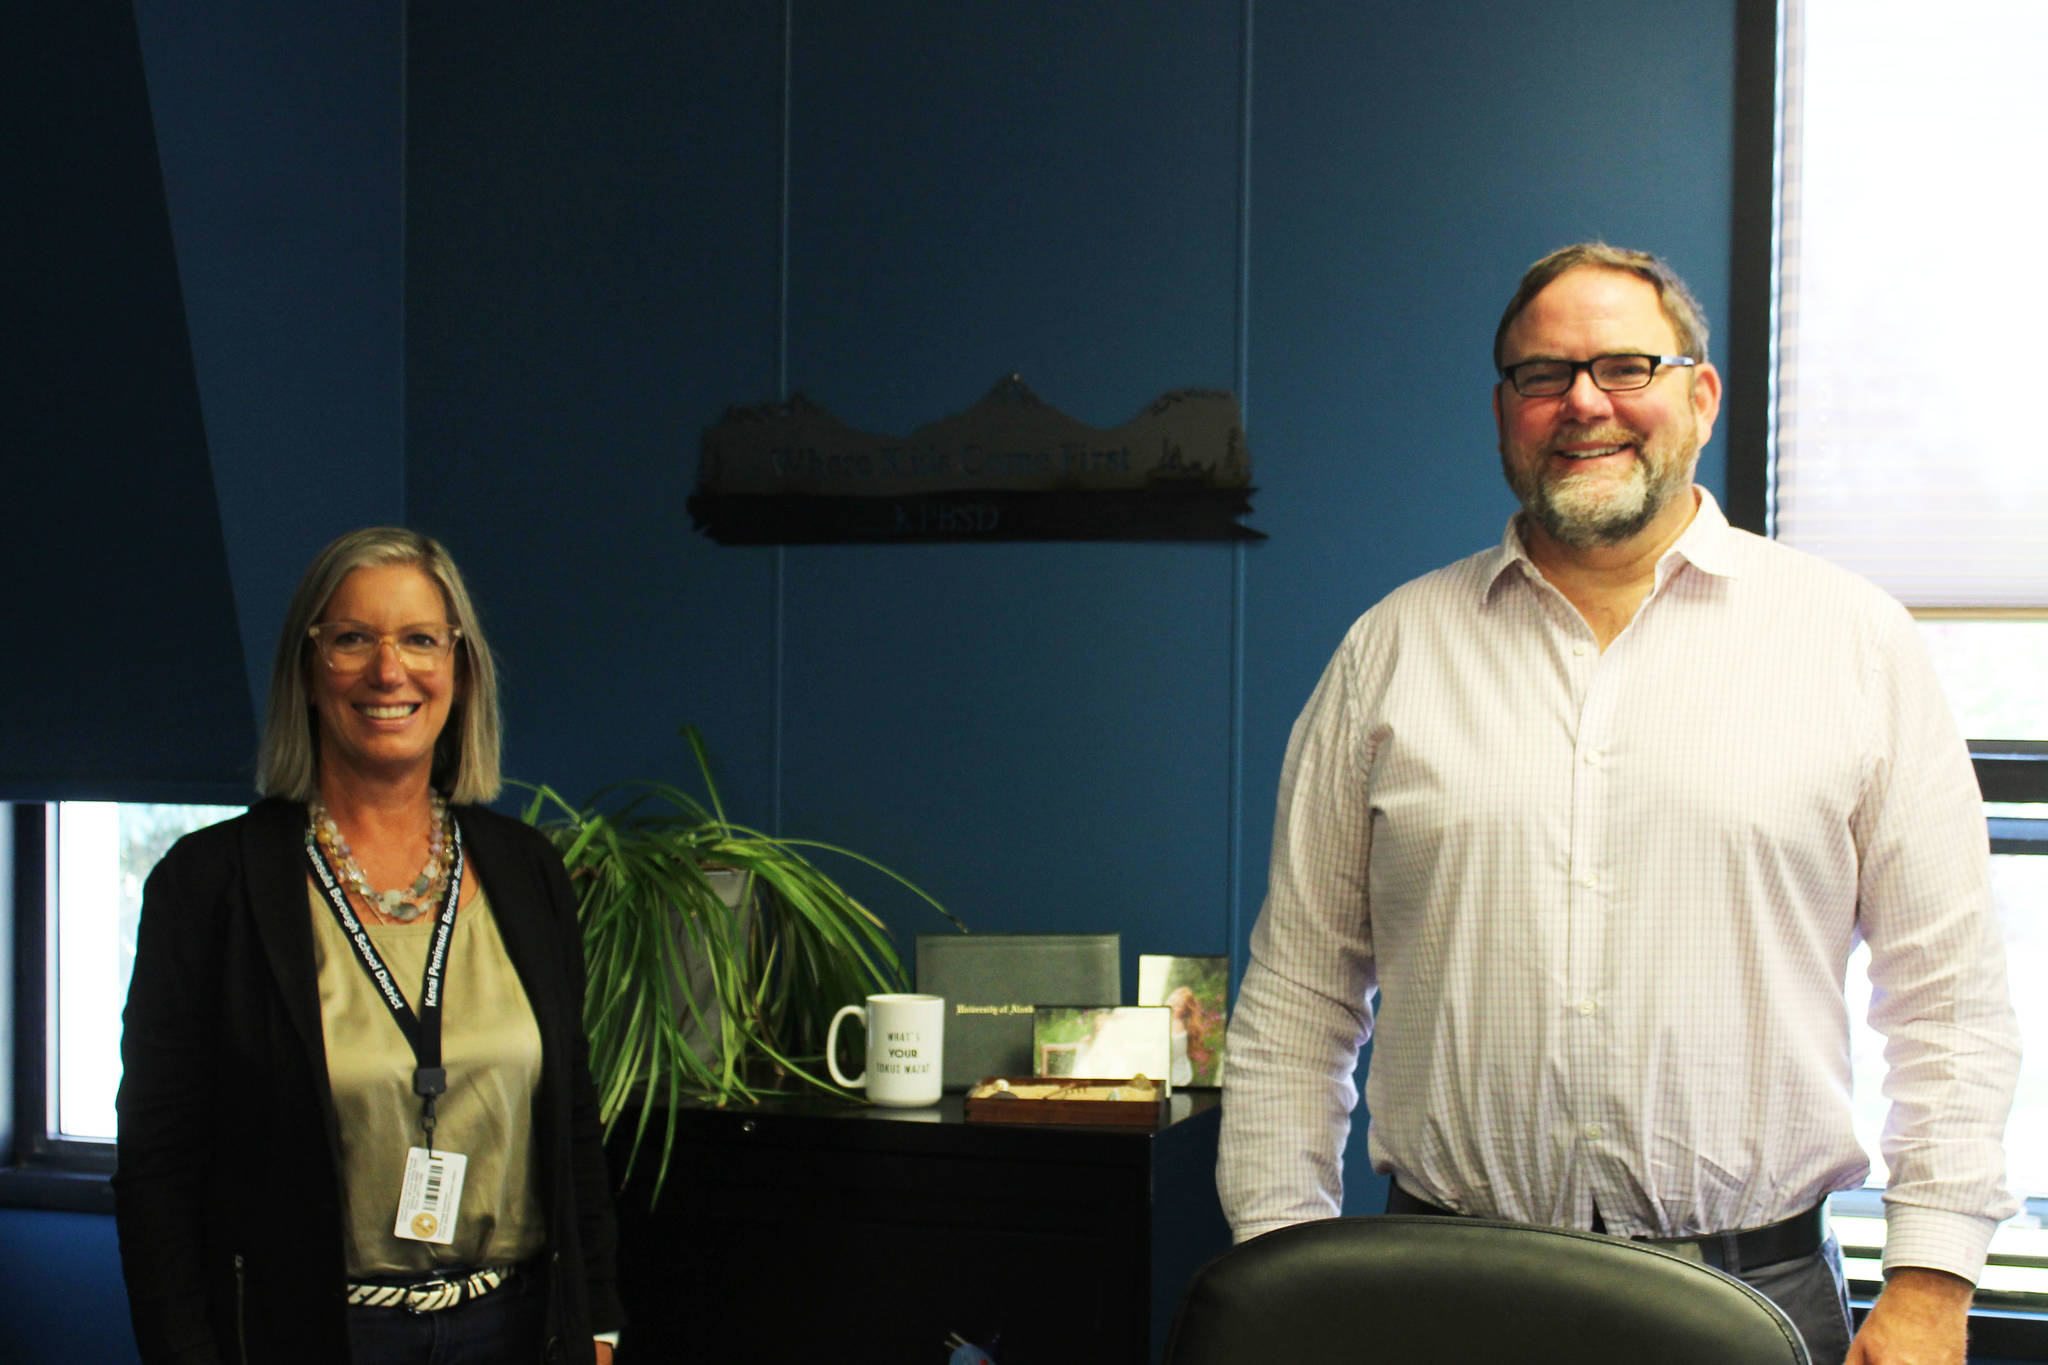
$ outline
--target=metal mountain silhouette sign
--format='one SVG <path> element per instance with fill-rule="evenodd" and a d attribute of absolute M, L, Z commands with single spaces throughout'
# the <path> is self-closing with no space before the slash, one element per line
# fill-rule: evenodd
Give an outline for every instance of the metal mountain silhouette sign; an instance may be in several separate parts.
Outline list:
<path fill-rule="evenodd" d="M 1115 428 L 1093 428 L 1048 405 L 1014 374 L 1000 380 L 972 407 L 899 438 L 860 431 L 799 394 L 782 403 L 730 408 L 703 436 L 698 487 L 687 503 L 695 526 L 723 545 L 915 541 L 1184 540 L 1264 538 L 1237 520 L 1250 512 L 1250 468 L 1237 401 L 1229 392 L 1194 388 L 1162 394 L 1131 420 Z"/>

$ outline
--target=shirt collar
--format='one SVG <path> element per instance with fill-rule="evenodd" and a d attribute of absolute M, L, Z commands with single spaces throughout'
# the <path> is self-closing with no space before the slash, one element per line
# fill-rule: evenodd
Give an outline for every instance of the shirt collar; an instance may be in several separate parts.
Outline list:
<path fill-rule="evenodd" d="M 1737 536 L 1709 489 L 1693 485 L 1699 501 L 1696 515 L 1683 533 L 1660 558 L 1657 568 L 1657 581 L 1661 586 L 1676 569 L 1676 560 L 1681 560 L 1704 572 L 1727 579 L 1740 576 Z M 1495 587 L 1510 570 L 1516 568 L 1533 580 L 1542 576 L 1527 552 L 1519 528 L 1522 512 L 1511 515 L 1483 583 L 1482 596 L 1490 596 Z"/>
<path fill-rule="evenodd" d="M 1681 556 L 1694 567 L 1718 577 L 1733 578 L 1741 576 L 1737 532 L 1733 529 L 1710 491 L 1703 487 L 1694 485 L 1700 501 L 1696 516 L 1686 530 L 1667 552 L 1660 566 L 1674 555 Z"/>

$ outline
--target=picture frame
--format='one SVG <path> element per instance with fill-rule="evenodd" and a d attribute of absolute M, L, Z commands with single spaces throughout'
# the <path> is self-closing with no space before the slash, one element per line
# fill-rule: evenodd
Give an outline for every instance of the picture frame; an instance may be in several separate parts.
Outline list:
<path fill-rule="evenodd" d="M 1163 1093 L 1170 1093 L 1171 1011 L 1163 1006 L 1076 1007 L 1042 1006 L 1034 1010 L 1033 1062 L 1036 1075 L 1066 1079 L 1125 1080 L 1141 1075 L 1161 1084 Z"/>
<path fill-rule="evenodd" d="M 1212 1089 L 1221 1085 L 1225 1055 L 1230 958 L 1223 955 L 1193 955 L 1139 954 L 1137 1004 L 1169 1009 L 1169 1082 L 1176 1088 Z"/>

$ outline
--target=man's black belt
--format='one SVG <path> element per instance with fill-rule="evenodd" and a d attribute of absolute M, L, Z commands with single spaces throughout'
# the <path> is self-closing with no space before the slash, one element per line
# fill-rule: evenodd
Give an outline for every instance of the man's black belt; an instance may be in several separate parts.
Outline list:
<path fill-rule="evenodd" d="M 1814 1255 L 1820 1250 L 1827 1233 L 1824 1201 L 1806 1211 L 1776 1223 L 1751 1229 L 1678 1238 L 1639 1236 L 1628 1238 L 1695 1260 L 1731 1274 Z M 1386 1213 L 1458 1217 L 1462 1215 L 1414 1195 L 1396 1183 L 1391 1184 Z M 1606 1232 L 1596 1210 L 1594 1232 Z"/>

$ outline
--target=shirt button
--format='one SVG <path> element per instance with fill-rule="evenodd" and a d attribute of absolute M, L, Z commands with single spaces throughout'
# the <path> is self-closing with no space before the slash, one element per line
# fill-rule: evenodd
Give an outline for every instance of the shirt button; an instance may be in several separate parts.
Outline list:
<path fill-rule="evenodd" d="M 1598 883 L 1597 877 L 1588 873 L 1581 880 L 1581 885 L 1589 889 L 1596 887 Z"/>
<path fill-rule="evenodd" d="M 1589 1140 L 1599 1140 L 1604 1134 L 1604 1129 L 1600 1124 L 1595 1123 L 1585 1125 L 1582 1131 L 1585 1138 Z"/>
<path fill-rule="evenodd" d="M 1599 1006 L 1595 1000 L 1589 998 L 1581 1001 L 1577 1007 L 1579 1013 L 1583 1016 L 1590 1016 L 1596 1013 Z"/>
<path fill-rule="evenodd" d="M 1584 657 L 1589 651 L 1589 646 L 1582 642 L 1572 644 L 1572 654 L 1577 657 Z"/>
<path fill-rule="evenodd" d="M 1586 753 L 1585 758 L 1585 762 L 1590 765 L 1597 766 L 1603 761 L 1603 756 L 1600 750 L 1591 750 Z"/>

